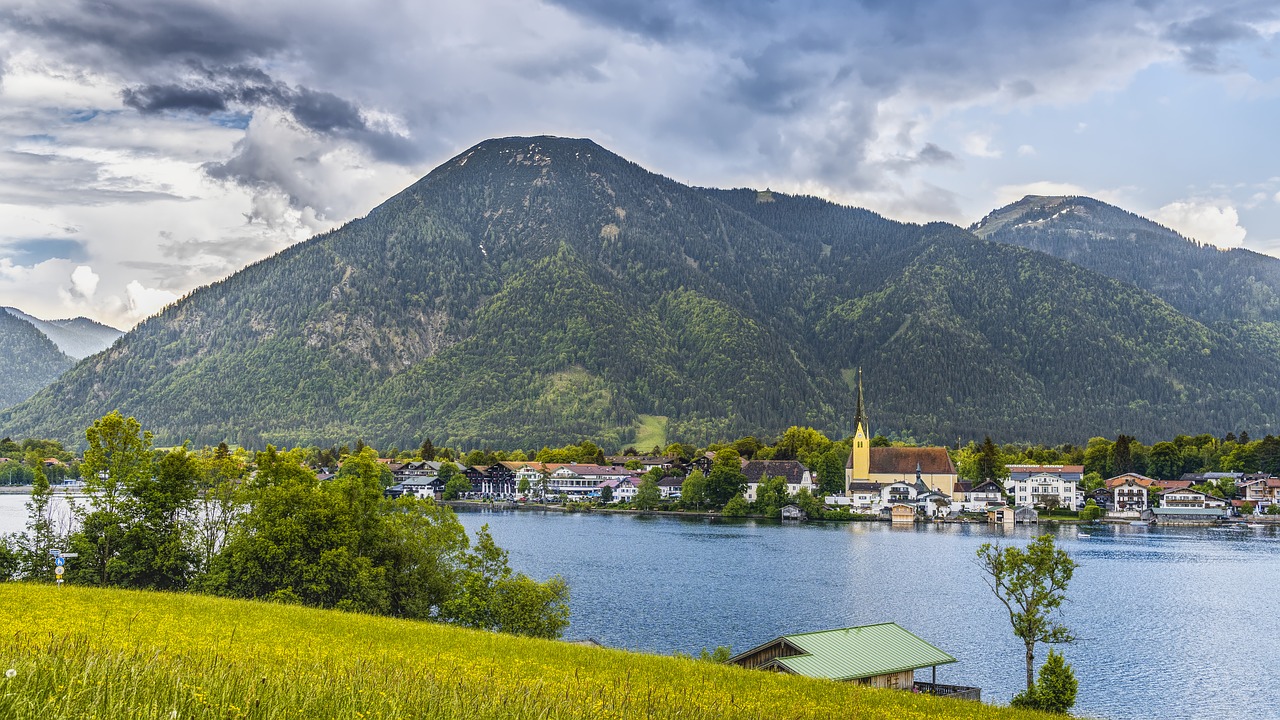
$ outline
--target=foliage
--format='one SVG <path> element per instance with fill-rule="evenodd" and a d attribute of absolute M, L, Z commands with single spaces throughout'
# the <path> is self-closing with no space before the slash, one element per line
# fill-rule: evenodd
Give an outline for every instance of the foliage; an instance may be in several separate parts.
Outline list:
<path fill-rule="evenodd" d="M 128 502 L 128 497 L 134 488 L 151 480 L 153 471 L 151 450 L 152 434 L 143 431 L 135 417 L 124 418 L 118 411 L 112 411 L 89 426 L 85 433 L 88 445 L 81 468 L 89 505 L 72 507 L 81 528 L 69 540 L 70 548 L 79 554 L 78 563 L 66 572 L 68 580 L 104 585 L 117 584 L 122 572 L 132 564 L 132 559 L 118 557 L 123 539 L 131 519 L 130 512 L 139 508 Z"/>
<path fill-rule="evenodd" d="M 464 494 L 472 491 L 472 485 L 465 475 L 459 474 L 454 474 L 445 485 L 443 495 L 445 500 L 456 500 Z"/>
<path fill-rule="evenodd" d="M 681 503 L 687 507 L 692 505 L 695 510 L 700 510 L 703 503 L 707 502 L 707 482 L 704 473 L 699 469 L 693 469 L 684 480 L 681 487 Z"/>
<path fill-rule="evenodd" d="M 753 512 L 769 517 L 776 517 L 783 506 L 788 504 L 789 498 L 785 477 L 764 475 L 761 479 L 756 489 L 756 500 L 753 506 Z"/>
<path fill-rule="evenodd" d="M 1046 661 L 1040 670 L 1036 684 L 1014 697 L 1011 702 L 1011 706 L 1019 709 L 1036 710 L 1066 715 L 1074 704 L 1078 686 L 1072 667 L 1066 663 L 1062 655 L 1050 649 Z"/>
<path fill-rule="evenodd" d="M 1066 599 L 1066 589 L 1077 565 L 1066 552 L 1055 547 L 1053 535 L 1045 534 L 1035 539 L 1024 548 L 985 543 L 976 551 L 979 563 L 986 575 L 984 579 L 1008 612 L 1014 635 L 1025 644 L 1026 686 L 1029 692 L 1033 686 L 1034 649 L 1037 643 L 1067 643 L 1074 639 L 1068 630 L 1052 617 Z"/>
<path fill-rule="evenodd" d="M 708 500 L 712 505 L 723 506 L 732 498 L 742 493 L 746 487 L 747 480 L 741 469 L 740 457 L 736 451 L 731 448 L 724 448 L 717 451 L 710 472 L 707 477 L 707 492 Z"/>
<path fill-rule="evenodd" d="M 714 663 L 481 632 L 435 624 L 193 595 L 165 594 L 10 583 L 0 585 L 0 653 L 15 672 L 0 696 L 0 716 L 14 720 L 49 720 L 53 718 L 111 718 L 216 720 L 278 718 L 394 718 L 504 720 L 527 718 L 645 720 L 745 720 L 759 718 L 952 718 L 962 720 L 1048 717 L 995 706 L 742 669 Z"/>
<path fill-rule="evenodd" d="M 661 469 L 657 469 L 657 475 L 653 472 L 645 473 L 632 502 L 636 508 L 643 510 L 653 510 L 660 504 L 661 499 L 657 476 L 661 476 Z"/>
<path fill-rule="evenodd" d="M 750 509 L 748 504 L 743 495 L 737 494 L 726 503 L 722 509 L 721 514 L 726 517 L 745 517 Z"/>
<path fill-rule="evenodd" d="M 1096 501 L 1091 498 L 1085 504 L 1078 513 L 1079 519 L 1085 522 L 1093 522 L 1101 518 L 1104 513 L 1103 509 L 1097 505 Z"/>

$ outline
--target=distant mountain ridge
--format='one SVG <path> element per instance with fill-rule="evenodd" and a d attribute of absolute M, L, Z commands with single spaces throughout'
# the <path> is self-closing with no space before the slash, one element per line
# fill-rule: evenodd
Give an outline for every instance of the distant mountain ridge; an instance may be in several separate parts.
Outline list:
<path fill-rule="evenodd" d="M 84 317 L 78 317 L 69 319 L 43 320 L 12 307 L 0 307 L 0 310 L 29 323 L 50 339 L 63 353 L 78 360 L 106 349 L 125 333 L 117 329 Z"/>
<path fill-rule="evenodd" d="M 0 410 L 22 402 L 49 385 L 74 364 L 73 359 L 61 352 L 53 342 L 30 323 L 8 313 L 0 312 Z"/>
<path fill-rule="evenodd" d="M 21 406 L 0 413 L 0 433 L 73 439 L 94 418 L 115 408 L 136 416 L 164 442 L 327 445 L 362 438 L 379 446 L 413 447 L 424 438 L 472 447 L 533 447 L 592 439 L 609 448 L 631 443 L 642 423 L 661 422 L 669 438 L 702 443 L 747 434 L 771 435 L 795 423 L 845 435 L 854 410 L 849 378 L 863 367 L 872 429 L 936 441 L 992 437 L 1058 442 L 1123 432 L 1145 436 L 1248 430 L 1258 436 L 1280 425 L 1280 356 L 1227 325 L 1180 310 L 1172 300 L 1047 254 L 984 239 L 951 224 L 899 224 L 868 211 L 769 191 L 699 189 L 656 175 L 587 140 L 541 137 L 491 139 L 465 151 L 361 218 L 267 258 L 170 306 Z"/>

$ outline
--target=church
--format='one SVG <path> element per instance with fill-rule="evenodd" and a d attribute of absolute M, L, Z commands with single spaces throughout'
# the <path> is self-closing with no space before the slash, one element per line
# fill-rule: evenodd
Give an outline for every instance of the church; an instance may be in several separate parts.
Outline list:
<path fill-rule="evenodd" d="M 856 483 L 860 488 L 871 482 L 881 486 L 898 482 L 914 484 L 919 480 L 931 490 L 949 497 L 953 495 L 958 477 L 956 469 L 946 449 L 942 447 L 871 447 L 871 437 L 864 409 L 862 378 L 859 368 L 857 386 L 857 400 L 854 435 L 850 455 L 846 465 L 846 494 L 850 494 Z"/>

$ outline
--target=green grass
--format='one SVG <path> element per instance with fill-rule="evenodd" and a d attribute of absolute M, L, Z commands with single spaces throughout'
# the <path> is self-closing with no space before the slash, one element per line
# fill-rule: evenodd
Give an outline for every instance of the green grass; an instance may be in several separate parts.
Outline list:
<path fill-rule="evenodd" d="M 0 676 L 0 716 L 7 719 L 134 718 L 148 719 L 421 718 L 494 719 L 523 718 L 907 718 L 995 718 L 1038 717 L 1003 708 L 728 667 L 705 662 L 479 632 L 435 624 L 193 595 L 7 583 L 0 585 L 0 673 L 12 669 L 13 677 Z"/>
<path fill-rule="evenodd" d="M 639 414 L 638 419 L 637 431 L 634 446 L 643 453 L 646 453 L 655 446 L 663 448 L 667 447 L 667 440 L 668 416 Z"/>

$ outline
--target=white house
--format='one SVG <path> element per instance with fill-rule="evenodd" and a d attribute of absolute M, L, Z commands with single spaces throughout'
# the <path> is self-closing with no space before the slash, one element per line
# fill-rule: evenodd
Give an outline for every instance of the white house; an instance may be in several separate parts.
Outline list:
<path fill-rule="evenodd" d="M 1068 510 L 1078 510 L 1083 504 L 1083 495 L 1080 491 L 1074 473 L 1041 473 L 1012 475 L 1006 483 L 1007 492 L 1013 496 L 1015 505 L 1022 507 L 1046 506 L 1052 504 Z"/>
<path fill-rule="evenodd" d="M 752 460 L 743 465 L 742 471 L 747 479 L 747 487 L 744 493 L 745 500 L 752 501 L 757 500 L 757 490 L 763 477 L 783 477 L 786 483 L 788 495 L 795 495 L 802 488 L 807 488 L 811 494 L 815 492 L 812 472 L 802 464 L 793 460 Z"/>
<path fill-rule="evenodd" d="M 610 502 L 614 503 L 621 502 L 629 502 L 635 498 L 639 483 L 636 479 L 628 477 L 620 480 L 611 479 L 600 482 L 597 486 L 596 492 L 601 494 L 606 487 L 611 488 L 613 494 Z"/>
<path fill-rule="evenodd" d="M 1004 488 L 998 482 L 987 480 L 976 485 L 966 482 L 957 482 L 952 499 L 951 508 L 952 512 L 985 512 L 991 507 L 1005 504 Z"/>
<path fill-rule="evenodd" d="M 1225 508 L 1227 503 L 1225 499 L 1188 488 L 1186 489 L 1172 489 L 1164 491 L 1159 495 L 1161 507 L 1168 508 L 1182 507 L 1203 509 L 1208 508 Z"/>

